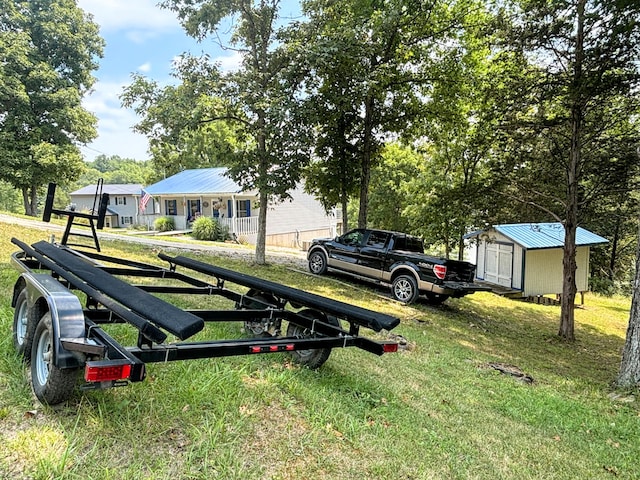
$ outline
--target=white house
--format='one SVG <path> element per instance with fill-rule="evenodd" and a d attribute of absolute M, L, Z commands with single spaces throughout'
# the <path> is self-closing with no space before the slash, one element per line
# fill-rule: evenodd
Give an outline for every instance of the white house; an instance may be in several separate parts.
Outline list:
<path fill-rule="evenodd" d="M 105 219 L 105 226 L 113 228 L 129 227 L 129 226 L 140 223 L 138 206 L 142 188 L 141 184 L 103 184 L 101 192 L 109 194 L 109 202 Z M 99 195 L 96 195 L 98 186 L 94 185 L 90 185 L 70 193 L 71 202 L 77 211 L 90 211 L 98 209 Z"/>
<path fill-rule="evenodd" d="M 476 277 L 488 283 L 518 292 L 524 297 L 562 293 L 563 269 L 564 226 L 559 223 L 526 223 L 495 225 L 489 229 L 469 234 L 466 239 L 477 239 L 476 258 Z M 604 238 L 578 226 L 576 237 L 576 261 L 577 265 L 576 278 L 576 285 L 578 293 L 588 291 L 590 246 L 609 242 Z"/>
<path fill-rule="evenodd" d="M 231 234 L 235 233 L 239 239 L 243 239 L 250 243 L 255 243 L 258 227 L 259 196 L 257 191 L 245 191 L 235 182 L 225 175 L 227 168 L 207 168 L 201 169 L 185 170 L 143 189 L 154 198 L 147 206 L 153 203 L 157 206 L 141 215 L 141 223 L 152 225 L 157 217 L 171 217 L 174 221 L 176 229 L 181 230 L 189 228 L 193 220 L 202 215 L 214 218 L 222 224 L 228 226 Z M 304 192 L 303 186 L 299 185 L 290 194 L 293 199 L 289 201 L 274 203 L 269 206 L 267 217 L 267 244 L 281 246 L 301 247 L 303 242 L 322 236 L 335 236 L 337 228 L 336 215 L 327 214 L 321 204 L 312 196 Z"/>

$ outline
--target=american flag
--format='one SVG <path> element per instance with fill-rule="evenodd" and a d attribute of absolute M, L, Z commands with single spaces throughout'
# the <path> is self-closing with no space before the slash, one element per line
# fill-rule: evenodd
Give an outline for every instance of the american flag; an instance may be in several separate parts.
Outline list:
<path fill-rule="evenodd" d="M 141 212 L 145 212 L 144 211 L 149 200 L 151 199 L 151 195 L 143 189 L 142 191 L 139 208 Z"/>

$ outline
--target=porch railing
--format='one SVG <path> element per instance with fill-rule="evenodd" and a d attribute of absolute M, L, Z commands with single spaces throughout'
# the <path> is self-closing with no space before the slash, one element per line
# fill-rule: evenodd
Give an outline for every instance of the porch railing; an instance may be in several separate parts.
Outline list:
<path fill-rule="evenodd" d="M 230 233 L 234 233 L 239 236 L 244 235 L 246 236 L 256 234 L 258 230 L 258 216 L 253 216 L 251 217 L 243 217 L 221 218 L 217 219 L 220 224 L 228 227 Z"/>

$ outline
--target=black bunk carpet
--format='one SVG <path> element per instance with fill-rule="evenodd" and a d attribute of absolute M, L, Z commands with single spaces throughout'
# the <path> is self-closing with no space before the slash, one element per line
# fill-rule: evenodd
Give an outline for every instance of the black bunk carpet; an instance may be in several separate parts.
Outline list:
<path fill-rule="evenodd" d="M 33 244 L 33 248 L 97 290 L 112 298 L 134 312 L 146 318 L 153 323 L 183 340 L 202 330 L 205 322 L 200 318 L 160 299 L 106 272 L 84 259 L 66 250 L 49 243 L 42 241 Z"/>

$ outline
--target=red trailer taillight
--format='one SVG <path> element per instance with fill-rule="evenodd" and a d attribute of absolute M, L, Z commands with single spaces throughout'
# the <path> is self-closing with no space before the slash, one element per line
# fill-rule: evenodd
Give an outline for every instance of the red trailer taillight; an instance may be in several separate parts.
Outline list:
<path fill-rule="evenodd" d="M 383 352 L 386 353 L 393 353 L 398 351 L 398 343 L 394 343 L 396 342 L 392 343 L 384 343 L 383 346 Z"/>
<path fill-rule="evenodd" d="M 100 362 L 96 362 L 94 363 L 90 362 L 86 364 L 84 377 L 87 382 L 93 382 L 114 381 L 124 379 L 128 379 L 131 373 L 131 364 L 100 364 Z"/>
<path fill-rule="evenodd" d="M 442 279 L 444 280 L 446 275 L 447 269 L 447 267 L 443 265 L 435 265 L 433 269 L 433 271 L 437 278 Z"/>

